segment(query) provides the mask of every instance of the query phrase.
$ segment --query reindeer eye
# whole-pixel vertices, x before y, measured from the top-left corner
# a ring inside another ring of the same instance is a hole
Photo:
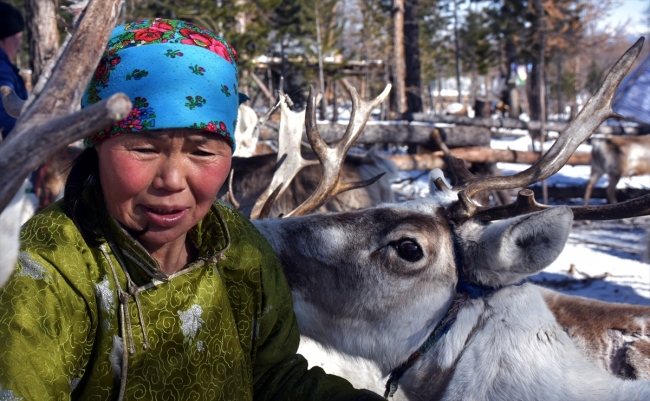
[[[399,257],[410,262],[415,262],[419,260],[424,256],[421,248],[418,243],[411,239],[405,238],[407,239],[401,239],[392,243],[393,246],[396,250]]]

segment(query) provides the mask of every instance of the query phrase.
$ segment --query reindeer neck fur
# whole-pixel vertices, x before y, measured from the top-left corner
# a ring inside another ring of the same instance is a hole
[[[531,284],[505,288],[486,298],[473,300],[462,309],[454,325],[438,344],[406,373],[400,382],[400,386],[408,399],[419,400],[577,400],[612,400],[629,399],[644,400],[650,398],[650,383],[639,381],[626,381],[612,376],[588,361],[558,324],[546,304],[539,288]]]

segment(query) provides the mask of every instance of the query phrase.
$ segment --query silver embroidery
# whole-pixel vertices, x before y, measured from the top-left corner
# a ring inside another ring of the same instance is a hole
[[[71,391],[75,390],[79,383],[80,383],[81,379],[81,378],[76,377],[72,379],[70,383],[70,389]]]
[[[204,349],[204,345],[203,341],[198,341],[197,344],[197,351],[202,352],[203,352],[205,348]]]
[[[95,285],[95,293],[98,298],[99,304],[102,309],[112,315],[115,305],[115,293],[111,290],[108,275],[105,275],[103,281]]]
[[[18,401],[23,399],[23,397],[15,397],[12,390],[2,390],[4,391],[0,391],[0,401]]]
[[[105,331],[109,331],[111,327],[111,324],[109,320],[108,319],[104,319],[102,322],[102,326]]]
[[[121,379],[122,371],[122,360],[124,349],[124,345],[121,337],[114,335],[113,338],[113,346],[109,354],[109,361],[111,362],[113,375],[115,380],[118,381]]]
[[[205,321],[200,317],[203,311],[200,305],[196,304],[185,311],[178,311],[179,316],[181,321],[181,328],[186,342],[193,341],[202,324]]]
[[[46,269],[42,264],[35,260],[26,252],[21,252],[19,255],[19,260],[21,265],[21,269],[17,272],[17,276],[28,276],[34,279],[39,280],[47,280],[49,276]]]

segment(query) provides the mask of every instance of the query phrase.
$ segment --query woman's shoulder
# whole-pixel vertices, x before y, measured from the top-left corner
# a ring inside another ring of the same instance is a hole
[[[230,237],[230,245],[227,254],[236,255],[244,255],[248,261],[259,266],[259,260],[264,259],[266,263],[261,264],[265,265],[276,260],[276,256],[268,242],[262,235],[249,218],[244,216],[240,212],[230,205],[220,201],[216,201],[215,206],[222,214],[228,229],[228,234]]]
[[[57,201],[35,215],[23,225],[20,238],[21,242],[18,269],[36,269],[43,272],[47,271],[49,275],[61,275],[70,278],[74,276],[74,282],[78,281],[85,282],[89,271],[88,266],[94,264],[96,251],[92,250],[88,245],[74,223],[64,212],[61,206],[61,201]]]
[[[268,244],[262,235],[249,218],[248,218],[242,214],[231,205],[217,199],[215,206],[223,215],[233,241],[242,241],[258,243],[262,248],[268,246]]]
[[[72,289],[72,293],[83,296],[86,300],[93,299],[94,295],[93,283],[99,279],[102,273],[97,261],[99,251],[89,246],[73,222],[64,212],[60,201],[54,203],[36,214],[23,225],[20,236],[20,252],[13,281],[17,285],[26,280],[37,288],[46,287],[56,288],[58,292]]]
[[[83,241],[81,234],[73,222],[65,213],[62,208],[62,201],[57,201],[36,214],[24,224],[21,230],[21,243],[23,246],[28,245],[35,245],[41,243],[50,243],[57,242],[69,244],[72,241],[76,242],[79,240]]]

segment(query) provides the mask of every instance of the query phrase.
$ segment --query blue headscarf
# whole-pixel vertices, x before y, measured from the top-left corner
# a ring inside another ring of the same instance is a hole
[[[108,138],[130,132],[174,128],[188,128],[218,133],[228,140],[234,152],[235,147],[234,136],[239,102],[238,85],[238,72],[236,64],[236,52],[225,40],[198,26],[184,21],[157,18],[139,21],[116,27],[113,31],[99,65],[82,98],[82,107],[86,107],[119,92],[125,93],[133,103],[133,108],[127,117],[85,140],[85,144],[90,147]]]

